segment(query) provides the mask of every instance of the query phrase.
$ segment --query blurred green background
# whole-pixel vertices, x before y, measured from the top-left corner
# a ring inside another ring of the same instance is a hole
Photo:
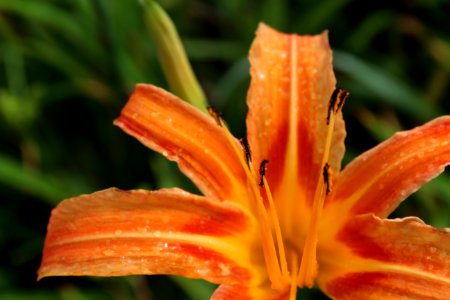
[[[0,0],[0,191],[1,199],[0,222],[0,299],[208,299],[214,287],[203,282],[163,276],[135,276],[123,278],[48,278],[36,283],[36,271],[39,266],[46,227],[51,209],[64,198],[113,186],[125,189],[179,186],[192,190],[192,186],[178,171],[175,165],[147,149],[112,124],[136,83],[146,82],[167,88],[152,42],[145,27],[142,9],[136,0]],[[314,34],[329,28],[331,45],[335,51],[334,63],[339,86],[351,91],[351,97],[344,108],[348,132],[346,161],[388,137],[395,131],[416,126],[440,115],[449,114],[450,100],[450,0],[357,1],[343,0],[301,1],[274,0],[256,1],[220,0],[160,0],[161,4],[173,19],[181,35],[194,69],[211,103],[220,110],[236,136],[243,136],[246,110],[245,98],[249,80],[247,54],[258,22],[263,21],[282,31]],[[434,226],[450,227],[450,178],[448,172],[426,185],[397,209],[396,216],[417,215]],[[300,291],[298,299],[327,299],[319,291]]]

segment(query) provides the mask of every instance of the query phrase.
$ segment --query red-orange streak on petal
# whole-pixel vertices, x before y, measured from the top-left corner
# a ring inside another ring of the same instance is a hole
[[[450,229],[437,229],[425,224],[419,219],[413,217],[393,220],[382,219],[370,214],[357,216],[348,222],[336,238],[341,242],[341,246],[330,249],[329,255],[335,254],[334,258],[324,258],[322,272],[319,279],[320,284],[330,296],[340,299],[409,299],[450,299]],[[350,252],[346,254],[340,250],[343,244]]]
[[[289,35],[280,33],[261,23],[249,54],[251,65],[251,74],[252,78],[247,101],[249,108],[249,113],[247,119],[248,137],[253,153],[254,162],[259,163],[263,158],[270,161],[267,176],[269,184],[274,192],[276,201],[284,201],[276,196],[279,187],[291,158],[286,159],[290,128],[296,128],[297,132],[298,183],[302,188],[300,192],[310,192],[308,195],[297,195],[297,202],[306,201],[310,206],[313,197],[309,195],[314,194],[314,190],[321,168],[320,164],[324,150],[326,131],[326,118],[329,99],[334,89],[335,81],[332,69],[331,54],[326,33],[316,36],[305,36]],[[344,124],[340,113],[337,118],[329,163],[338,172],[344,149],[343,141],[345,134]],[[297,117],[297,126],[289,127],[292,109],[291,101],[296,101],[293,108]],[[296,62],[297,81],[292,82],[291,61],[295,54]],[[297,53],[291,53],[291,39],[295,38]],[[291,90],[295,91],[297,95],[290,95]]]
[[[245,268],[237,264],[225,255],[218,252],[185,242],[177,242],[147,237],[149,238],[113,238],[52,246],[46,251],[39,274],[40,278],[48,276],[119,276],[141,274],[149,275],[156,274],[170,274],[193,278],[202,278],[215,283],[226,283],[233,284],[250,281],[251,273]]]
[[[140,231],[144,233],[150,230],[154,231],[159,230],[220,236],[226,236],[236,233],[250,225],[247,216],[232,206],[226,206],[209,201],[203,197],[192,195],[177,189],[164,190],[151,192],[141,190],[129,191],[123,191],[116,189],[110,189],[89,195],[81,196],[67,201],[55,209],[50,225],[52,230],[48,232],[47,238],[56,243],[69,238],[76,238],[97,233],[101,234],[114,233],[119,227],[123,231]],[[66,218],[70,218],[70,224],[66,224]]]
[[[335,187],[336,195],[330,204],[340,203],[350,209],[351,214],[373,213],[381,217],[386,217],[408,196],[425,183],[441,173],[450,162],[450,117],[441,117],[424,125],[411,130],[398,133],[383,143],[359,156],[344,169]],[[343,215],[340,208],[338,214]]]
[[[437,283],[430,280],[422,279],[418,279],[413,277],[391,273],[382,273],[372,272],[370,273],[356,273],[348,274],[333,281],[327,285],[327,294],[335,299],[344,300],[364,299],[367,300],[377,300],[381,299],[386,300],[410,299],[433,300],[441,300],[450,299],[450,289],[447,283]]]
[[[394,220],[381,219],[372,215],[363,215],[356,217],[348,222],[338,235],[338,239],[353,251],[353,253],[359,257],[371,259],[408,267],[441,276],[450,280],[450,230],[439,229],[426,225],[419,219],[412,217],[401,219],[392,219]]]
[[[243,268],[239,266],[233,262],[223,254],[216,251],[211,250],[201,246],[189,244],[180,244],[177,250],[179,250],[183,253],[199,259],[200,260],[209,262],[209,264],[216,264],[216,272],[212,273],[219,273],[224,278],[232,276],[237,282],[249,282],[250,278],[248,270]],[[214,282],[224,282],[222,280]]]
[[[223,131],[211,118],[175,96],[159,88],[149,85],[139,84],[136,88],[115,124],[150,148],[161,153],[171,160],[177,161],[181,169],[199,188],[204,194],[212,198],[223,200],[230,200],[245,203],[244,191],[241,187],[245,181],[245,174],[231,146],[227,140]]]
[[[175,189],[150,192],[141,190],[123,191],[116,189],[111,189],[66,200],[53,211],[49,225],[39,277],[65,275],[84,275],[113,276],[135,274],[174,274],[189,277],[199,277],[217,283],[228,283],[245,282],[250,279],[248,252],[253,235],[250,218],[235,205],[213,201]]]

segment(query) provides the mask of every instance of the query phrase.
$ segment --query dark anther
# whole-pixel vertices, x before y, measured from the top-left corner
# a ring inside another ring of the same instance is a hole
[[[327,195],[331,192],[332,188],[332,171],[330,165],[327,163],[326,162],[323,168],[323,176],[326,187],[326,195]]]
[[[330,98],[327,116],[327,125],[329,125],[331,114],[332,113],[337,114],[342,108],[344,104],[346,99],[349,95],[349,92],[345,90],[339,89],[341,88],[336,88],[333,92]]]
[[[329,125],[331,114],[334,109],[334,107],[336,103],[340,90],[339,88],[335,88],[330,98],[328,109],[327,118],[327,125]]]
[[[251,152],[249,144],[247,138],[246,139],[245,137],[240,139],[240,142],[244,150],[244,153],[246,158],[247,164],[250,164],[252,160],[251,159]]]
[[[345,103],[346,100],[350,94],[349,92],[345,90],[341,90],[341,91],[338,96],[338,102],[337,102],[335,111],[336,113],[340,111]]]
[[[267,169],[267,165],[269,162],[269,160],[265,159],[261,162],[259,170],[260,178],[259,185],[260,187],[264,186],[264,179]]]
[[[208,106],[207,109],[208,113],[215,119],[217,125],[222,127],[222,117],[221,113],[216,110],[216,109],[211,106]]]

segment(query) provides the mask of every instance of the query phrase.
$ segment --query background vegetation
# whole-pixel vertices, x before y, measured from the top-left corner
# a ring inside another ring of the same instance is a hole
[[[191,187],[174,165],[141,145],[111,124],[137,82],[146,82],[167,87],[155,54],[155,48],[147,33],[138,0],[0,0],[0,258],[0,299],[208,299],[213,287],[202,282],[162,276],[115,278],[52,278],[36,283],[36,271],[40,263],[42,246],[50,210],[64,198],[113,186],[125,189],[176,186]],[[440,115],[449,114],[450,81],[450,2],[445,0],[357,1],[344,0],[302,1],[275,0],[253,1],[223,0],[159,0],[161,4],[172,17],[183,39],[195,71],[211,102],[221,111],[237,136],[244,135],[245,97],[249,79],[246,55],[258,22],[263,21],[283,31],[303,33],[317,33],[329,28],[331,44],[335,51],[335,68],[339,85],[352,93],[344,109],[348,131],[346,161],[391,135],[394,131],[413,127]],[[401,206],[395,216],[416,215],[435,226],[450,227],[450,177],[447,173],[428,184]],[[322,299],[320,292],[300,291],[301,299]]]

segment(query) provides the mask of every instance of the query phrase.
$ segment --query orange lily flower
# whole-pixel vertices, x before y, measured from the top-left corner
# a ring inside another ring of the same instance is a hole
[[[247,120],[248,142],[239,143],[226,128],[218,114],[212,111],[213,119],[168,92],[150,85],[139,84],[115,124],[150,148],[177,162],[180,168],[198,187],[205,196],[194,195],[175,188],[155,191],[110,189],[65,200],[53,212],[50,220],[39,277],[70,275],[114,276],[136,274],[172,274],[194,278],[201,278],[220,285],[211,299],[295,299],[297,287],[312,287],[315,283],[328,295],[335,299],[450,299],[450,230],[430,227],[417,218],[387,219],[388,215],[407,197],[426,182],[439,174],[450,161],[450,117],[442,117],[409,131],[401,132],[358,157],[340,172],[340,165],[344,150],[345,127],[340,110],[348,93],[335,88],[335,79],[332,69],[332,56],[326,33],[315,36],[300,36],[283,34],[261,24],[250,52],[252,79],[247,101],[249,109]]]

